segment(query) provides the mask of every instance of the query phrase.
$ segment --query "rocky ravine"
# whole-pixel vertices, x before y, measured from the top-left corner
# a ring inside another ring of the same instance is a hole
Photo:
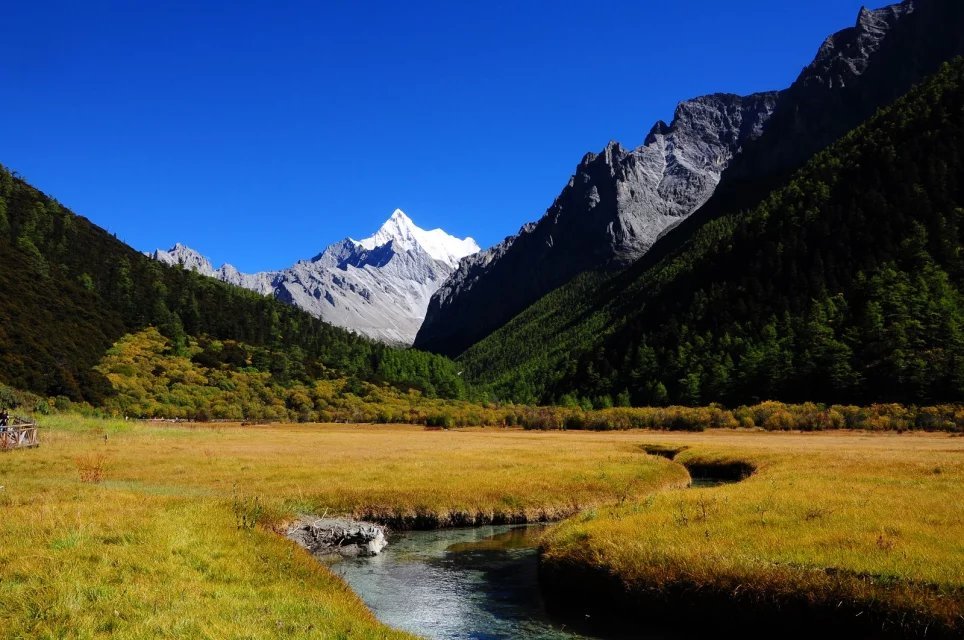
[[[523,226],[518,235],[465,261],[433,297],[414,346],[455,356],[510,320],[542,296],[588,269],[619,268],[648,253],[657,238],[669,234],[673,242],[659,242],[660,254],[685,241],[694,228],[718,211],[751,206],[792,170],[937,69],[942,62],[964,52],[964,3],[959,0],[907,0],[875,11],[860,10],[855,26],[831,35],[789,90],[746,97],[713,95],[681,103],[670,126],[657,122],[641,147],[630,151],[613,142],[601,153],[587,155],[562,193],[539,221]]]
[[[160,262],[177,265],[293,304],[328,322],[390,344],[411,345],[424,317],[431,296],[456,267],[460,259],[480,250],[472,238],[458,239],[439,229],[428,231],[419,228],[402,210],[396,210],[373,236],[357,241],[349,238],[330,246],[311,260],[300,261],[290,268],[281,271],[244,274],[228,263],[217,269],[198,252],[178,243],[169,251],[158,250],[148,255]]]

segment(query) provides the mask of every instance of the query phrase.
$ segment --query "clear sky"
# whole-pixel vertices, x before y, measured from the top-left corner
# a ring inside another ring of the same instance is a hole
[[[677,101],[711,92],[745,93],[786,87],[812,58],[824,37],[855,22],[858,0],[689,0],[406,1],[283,2],[205,1],[50,2],[5,2],[0,28],[0,162],[141,251],[183,242],[214,259],[250,271],[285,267],[344,237],[369,235],[399,206],[424,228],[440,227],[488,247],[544,213],[587,151],[599,151],[611,139],[636,147],[657,119],[670,120]]]

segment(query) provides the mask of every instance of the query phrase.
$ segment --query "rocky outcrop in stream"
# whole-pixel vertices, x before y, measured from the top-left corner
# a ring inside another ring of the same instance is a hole
[[[387,544],[385,530],[382,526],[369,522],[337,518],[306,518],[299,521],[288,530],[286,537],[316,555],[340,555],[346,557],[369,557],[378,555]]]

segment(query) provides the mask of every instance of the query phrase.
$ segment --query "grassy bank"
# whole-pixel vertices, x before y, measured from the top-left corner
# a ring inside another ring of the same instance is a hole
[[[964,630],[964,460],[964,439],[945,435],[788,434],[721,431],[698,434],[646,434],[647,449],[665,454],[678,450],[675,460],[693,467],[745,463],[756,472],[743,482],[716,487],[662,492],[642,500],[592,511],[564,522],[545,541],[544,567],[558,581],[564,581],[570,604],[582,602],[588,609],[616,606],[631,609],[633,619],[643,622],[655,611],[662,612],[662,622],[679,623],[664,616],[697,605],[703,622],[713,625],[769,620],[791,626],[826,618],[852,626],[854,631],[955,637]]]
[[[687,479],[682,469],[666,460],[646,457],[639,448],[640,434],[547,433],[500,430],[428,431],[413,427],[308,425],[267,427],[209,426],[150,426],[139,423],[52,415],[46,419],[42,448],[0,455],[0,637],[213,637],[254,638],[277,637],[374,638],[405,637],[379,625],[350,591],[310,557],[271,531],[298,513],[364,513],[411,524],[460,522],[467,519],[556,517],[601,504],[627,502]]]

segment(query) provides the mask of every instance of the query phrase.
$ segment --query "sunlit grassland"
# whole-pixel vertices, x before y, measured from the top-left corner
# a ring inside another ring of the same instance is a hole
[[[588,567],[617,579],[625,593],[638,593],[640,602],[659,601],[658,593],[691,594],[696,602],[721,597],[730,601],[778,606],[791,600],[832,607],[845,605],[850,615],[872,614],[891,626],[916,623],[918,632],[929,625],[961,630],[964,607],[964,439],[947,435],[773,434],[722,431],[699,434],[645,434],[648,443],[683,449],[675,459],[685,464],[749,462],[757,472],[743,482],[716,487],[659,492],[644,499],[575,516],[550,533],[544,543],[546,566],[565,571]]]
[[[639,433],[548,433],[501,430],[427,431],[420,428],[325,425],[253,427],[223,426],[161,426],[57,416],[46,418],[41,448],[0,454],[0,636],[5,637],[352,637],[403,637],[379,625],[351,592],[318,563],[273,531],[300,513],[355,513],[396,519],[431,515],[444,524],[453,516],[530,518],[559,517],[590,506],[637,500],[657,489],[686,482],[686,473],[676,464],[641,454]],[[251,529],[237,526],[253,516],[261,524]]]

